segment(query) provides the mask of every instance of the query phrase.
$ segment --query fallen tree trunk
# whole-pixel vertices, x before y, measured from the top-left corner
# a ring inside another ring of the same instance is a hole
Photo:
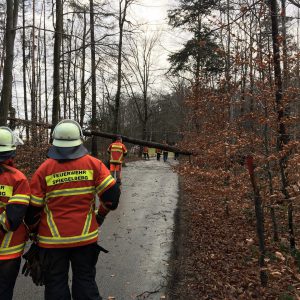
[[[182,150],[176,147],[171,146],[166,144],[164,144],[148,141],[137,139],[122,135],[122,137],[123,141],[129,143],[137,145],[150,147],[172,152],[177,153],[183,155],[192,155],[192,152]],[[54,127],[52,124],[43,123],[39,122],[34,122],[21,119],[13,118],[7,118],[12,122],[13,122],[15,126],[19,125],[38,126],[51,129]],[[119,135],[115,134],[98,131],[89,131],[83,130],[83,135],[89,137],[95,136],[110,139],[115,139]]]

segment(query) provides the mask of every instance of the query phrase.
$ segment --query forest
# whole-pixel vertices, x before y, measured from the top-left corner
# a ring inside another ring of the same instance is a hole
[[[134,138],[173,145],[192,153],[190,159],[182,157],[176,170],[180,176],[181,189],[184,194],[181,204],[182,222],[188,230],[178,226],[178,252],[171,267],[176,277],[170,284],[172,299],[181,299],[182,295],[195,299],[300,299],[299,205],[300,197],[300,100],[300,0],[176,0],[170,1],[110,0],[8,0],[0,2],[0,125],[8,125],[16,130],[25,142],[18,162],[22,170],[30,174],[45,157],[45,150],[49,146],[50,127],[65,118],[77,120],[85,130],[116,133]],[[147,20],[138,18],[139,10],[153,7],[167,11],[162,25],[153,27]],[[93,156],[103,157],[109,141],[93,136],[86,139]],[[166,42],[173,39],[176,43],[168,48]]]

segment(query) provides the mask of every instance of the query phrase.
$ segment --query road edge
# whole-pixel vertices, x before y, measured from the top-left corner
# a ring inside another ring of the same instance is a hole
[[[172,243],[170,255],[169,259],[168,276],[168,280],[166,290],[167,300],[176,300],[180,299],[180,295],[177,294],[176,287],[178,287],[178,283],[180,282],[181,271],[180,270],[180,261],[184,254],[184,234],[186,231],[186,226],[187,226],[185,221],[187,217],[188,212],[183,205],[185,196],[183,192],[183,178],[178,174],[178,185],[179,189],[178,194],[178,199],[176,207],[174,214],[174,228],[172,236]]]

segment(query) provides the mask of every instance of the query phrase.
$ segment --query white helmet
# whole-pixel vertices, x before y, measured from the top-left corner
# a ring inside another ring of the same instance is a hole
[[[83,136],[82,130],[80,126],[76,121],[68,119],[65,119],[58,123],[54,129],[53,134],[53,145],[59,147],[73,147],[81,145]]]
[[[3,126],[1,127],[0,128],[0,152],[2,152],[15,151],[16,149],[17,142],[16,137],[11,129],[7,127]]]

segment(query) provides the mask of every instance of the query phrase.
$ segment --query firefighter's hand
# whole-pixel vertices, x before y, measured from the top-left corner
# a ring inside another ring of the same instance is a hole
[[[105,219],[105,216],[104,216],[97,214],[96,215],[96,219],[99,226],[101,226],[103,223]]]

